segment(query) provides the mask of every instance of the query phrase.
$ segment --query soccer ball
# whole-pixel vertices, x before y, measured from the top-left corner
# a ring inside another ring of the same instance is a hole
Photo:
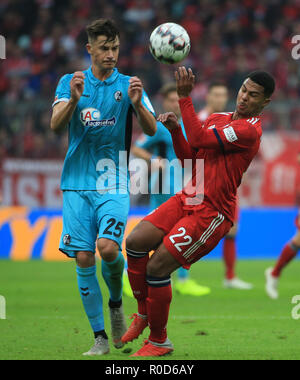
[[[188,54],[190,50],[190,39],[188,34],[185,29],[181,26],[175,23],[164,23],[155,28],[151,34],[150,39],[150,43],[149,48],[151,53],[155,59],[162,63],[168,64],[172,64],[177,63],[183,60]]]

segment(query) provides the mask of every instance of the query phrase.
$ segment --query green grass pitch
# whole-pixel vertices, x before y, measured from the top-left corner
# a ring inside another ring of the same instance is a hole
[[[179,296],[174,291],[168,326],[168,334],[175,347],[173,354],[164,358],[170,360],[249,359],[300,359],[300,319],[292,319],[292,297],[300,293],[300,260],[295,260],[286,268],[280,282],[280,298],[276,301],[268,299],[264,291],[264,269],[274,263],[269,261],[239,261],[237,269],[240,277],[253,283],[255,287],[252,291],[226,290],[222,288],[223,263],[219,261],[203,260],[192,267],[191,274],[200,284],[211,286],[212,294],[201,297]],[[111,352],[103,357],[91,358],[82,357],[82,353],[88,350],[93,343],[93,338],[88,321],[84,313],[76,282],[74,262],[45,262],[41,261],[15,262],[3,260],[0,263],[0,294],[6,298],[6,319],[0,319],[0,360],[11,359],[35,359],[129,360],[133,361],[140,359],[131,357],[122,349],[118,350],[111,346]],[[107,305],[108,293],[100,274],[100,264],[98,261],[98,274],[104,298],[106,330],[110,334]],[[136,301],[124,296],[124,307],[127,317],[136,311]],[[149,332],[147,328],[140,339],[124,347],[131,348],[133,353],[139,348]]]

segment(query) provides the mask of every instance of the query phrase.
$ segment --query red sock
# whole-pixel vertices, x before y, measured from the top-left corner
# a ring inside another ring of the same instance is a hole
[[[224,241],[223,250],[223,257],[226,269],[225,275],[226,279],[230,280],[234,278],[235,276],[235,271],[234,273],[236,258],[236,242],[235,238],[233,238],[225,237]]]
[[[167,330],[166,328],[168,320],[170,304],[172,299],[172,290],[170,281],[170,277],[168,284],[163,286],[153,286],[149,284],[149,277],[147,277],[148,283],[148,289],[147,308],[148,320],[150,331],[150,335],[148,339],[154,342],[161,343],[165,342],[167,335]],[[152,276],[151,281],[154,279]],[[158,281],[163,279],[157,279]]]
[[[147,308],[146,301],[148,293],[148,286],[146,280],[146,267],[149,259],[149,255],[143,256],[139,258],[134,257],[134,258],[127,255],[128,265],[128,269],[127,269],[129,281],[133,292],[133,294],[137,301],[138,305],[138,313],[143,315],[147,315]]]
[[[279,277],[283,268],[296,256],[299,248],[290,243],[289,243],[284,246],[284,247],[278,260],[275,267],[272,272],[273,277]]]

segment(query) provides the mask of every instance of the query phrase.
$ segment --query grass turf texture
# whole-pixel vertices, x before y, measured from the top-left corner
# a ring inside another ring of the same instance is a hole
[[[223,262],[219,261],[203,261],[194,265],[190,275],[200,283],[211,287],[212,294],[201,297],[179,296],[174,291],[168,326],[168,334],[175,347],[175,351],[170,355],[157,360],[242,359],[300,359],[300,320],[294,320],[290,314],[294,306],[291,302],[293,296],[300,293],[300,261],[296,260],[287,267],[280,282],[280,298],[276,301],[268,299],[264,291],[264,270],[273,263],[265,261],[239,261],[238,272],[240,277],[253,283],[255,287],[252,291],[228,290],[222,289]],[[144,338],[148,336],[148,328],[144,331],[143,336],[118,351],[112,345],[110,354],[99,357],[85,357],[81,354],[88,350],[94,342],[88,321],[84,313],[77,287],[74,262],[46,262],[33,260],[25,262],[0,261],[0,294],[6,298],[6,320],[0,320],[0,359],[50,359],[115,360],[140,360],[129,356],[140,348]],[[106,330],[110,337],[110,329],[107,304],[108,300],[108,292],[100,273],[100,266],[98,261],[98,276],[103,294]],[[123,302],[126,316],[136,312],[136,301],[125,296]]]

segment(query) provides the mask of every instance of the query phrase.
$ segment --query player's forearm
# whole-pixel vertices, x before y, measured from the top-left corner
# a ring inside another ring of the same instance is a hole
[[[157,130],[156,121],[153,115],[141,104],[139,105],[134,107],[136,112],[136,114],[138,121],[142,128],[145,134],[150,136],[154,136]]]
[[[194,159],[195,157],[195,153],[188,142],[186,140],[183,135],[181,128],[177,128],[170,131],[173,143],[174,150],[177,157],[181,162],[182,166],[184,166],[184,159]]]
[[[54,108],[51,120],[51,122],[50,126],[53,131],[57,133],[61,132],[67,126],[71,119],[78,102],[71,99],[70,98],[69,102],[62,102],[57,104],[61,105],[57,108]]]
[[[212,130],[207,130],[202,128],[202,124],[199,120],[194,108],[191,97],[187,97],[185,98],[181,98],[179,101],[182,117],[188,141],[193,148],[198,148],[219,149],[219,143]]]
[[[179,101],[183,123],[185,127],[187,138],[191,146],[195,147],[195,148],[199,147],[199,143],[203,137],[201,131],[202,133],[202,126],[197,116],[193,106],[192,101],[190,97],[182,98]]]

